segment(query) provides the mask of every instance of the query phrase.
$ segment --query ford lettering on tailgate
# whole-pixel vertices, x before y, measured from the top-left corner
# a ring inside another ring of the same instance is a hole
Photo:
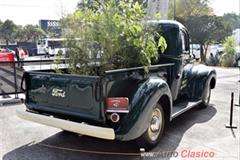
[[[65,98],[65,91],[61,89],[55,88],[52,89],[52,94],[51,95],[55,97],[58,97]]]

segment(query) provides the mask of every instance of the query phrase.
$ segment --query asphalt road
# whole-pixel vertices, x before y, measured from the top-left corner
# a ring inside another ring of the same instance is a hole
[[[0,106],[0,156],[4,160],[72,160],[79,159],[81,160],[92,159],[96,160],[101,159],[127,159],[131,160],[140,159],[161,159],[163,153],[173,153],[175,154],[164,159],[209,159],[236,160],[240,159],[239,150],[239,126],[240,128],[239,114],[240,107],[234,107],[234,118],[233,122],[238,126],[238,129],[231,130],[225,128],[225,124],[229,122],[230,96],[233,91],[235,94],[235,103],[238,103],[238,90],[240,83],[236,82],[239,80],[239,73],[238,69],[230,69],[216,68],[218,76],[216,88],[212,91],[211,106],[203,110],[195,108],[189,111],[180,117],[176,118],[166,129],[166,131],[160,143],[152,152],[156,152],[155,157],[145,154],[145,157],[139,157],[139,149],[134,142],[119,142],[102,140],[84,136],[80,136],[71,133],[67,133],[57,129],[34,123],[19,119],[15,114],[15,110],[24,107],[24,105],[16,105]],[[212,157],[206,157],[196,158],[197,153],[201,154],[210,153]]]

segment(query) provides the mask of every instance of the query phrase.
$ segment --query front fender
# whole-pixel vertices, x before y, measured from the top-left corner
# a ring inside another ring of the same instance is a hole
[[[161,79],[157,77],[153,78],[149,78],[137,86],[135,91],[132,95],[131,97],[130,106],[131,110],[130,110],[129,114],[125,115],[122,120],[119,128],[116,132],[117,136],[117,139],[124,141],[131,140],[135,139],[141,136],[146,130],[147,129],[151,119],[152,110],[161,97],[161,96],[166,95],[169,97],[170,103],[172,103],[172,99],[170,90],[167,83],[162,79]],[[172,106],[172,104],[169,105]],[[170,111],[171,113],[171,108]]]
[[[189,64],[184,67],[183,77],[182,81],[185,85],[185,86],[182,91],[182,93],[186,94],[190,98],[197,98],[197,99],[201,98],[203,92],[206,84],[211,82],[210,81],[213,79],[214,79],[216,83],[216,73],[215,69],[212,68],[201,64],[199,65],[197,65]],[[214,88],[214,86],[211,87]],[[184,86],[183,84],[182,86]]]

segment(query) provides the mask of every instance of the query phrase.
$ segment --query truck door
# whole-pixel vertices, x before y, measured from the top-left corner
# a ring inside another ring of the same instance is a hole
[[[189,37],[187,31],[181,29],[179,33],[179,43],[181,50],[180,50],[181,52],[178,58],[178,62],[177,62],[175,70],[176,74],[173,81],[172,88],[171,86],[173,100],[176,100],[178,98],[181,88],[182,90],[182,85],[184,84],[182,80],[183,76],[183,72],[184,68],[188,63],[189,65],[190,60],[189,43]]]

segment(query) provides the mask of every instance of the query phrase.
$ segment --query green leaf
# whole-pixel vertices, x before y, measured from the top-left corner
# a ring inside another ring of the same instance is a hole
[[[165,38],[162,36],[160,36],[158,44],[158,48],[159,46],[161,50],[161,53],[165,53],[164,52],[167,48],[167,44]]]

